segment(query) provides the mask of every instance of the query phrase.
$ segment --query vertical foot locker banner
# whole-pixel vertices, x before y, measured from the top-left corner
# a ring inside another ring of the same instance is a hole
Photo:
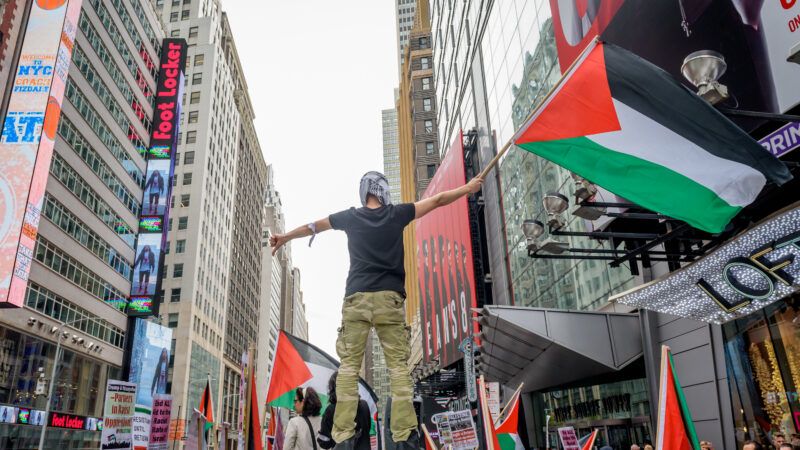
[[[35,0],[32,4],[29,18],[0,139],[0,154],[3,158],[0,173],[0,307],[22,307],[37,235],[40,216],[60,115],[81,4],[81,0]]]

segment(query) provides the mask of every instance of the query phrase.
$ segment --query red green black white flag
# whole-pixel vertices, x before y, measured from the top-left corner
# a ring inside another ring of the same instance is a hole
[[[661,369],[659,383],[659,397],[655,448],[659,449],[682,450],[700,450],[700,446],[686,401],[674,368],[674,364],[669,347],[662,345]]]
[[[741,209],[755,200],[767,181],[781,184],[792,178],[788,169],[735,124],[660,68],[621,48],[607,43],[596,42],[585,50],[538,109],[514,137],[515,145],[553,162],[647,209],[682,220],[699,229],[714,233],[720,232]]]

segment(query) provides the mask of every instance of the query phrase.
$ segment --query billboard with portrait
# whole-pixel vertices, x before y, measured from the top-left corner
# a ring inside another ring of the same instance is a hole
[[[167,237],[167,230],[164,224],[168,223],[176,149],[177,151],[185,63],[186,59],[186,40],[169,38],[163,41],[161,63],[158,79],[153,122],[149,147],[146,155],[147,165],[141,212],[139,220],[139,232],[136,248],[136,256],[130,301],[128,307],[128,315],[143,317],[157,315],[158,295],[161,287],[161,261]]]
[[[733,0],[681,0],[550,0],[557,50],[562,72],[566,70],[590,41],[599,35],[602,39],[625,48],[659,66],[690,87],[680,71],[683,61],[691,53],[701,50],[713,50],[724,56],[728,69],[719,81],[728,87],[732,98],[722,106],[748,110],[778,113],[785,112],[800,103],[800,65],[787,62],[791,47],[800,42],[800,1],[788,0],[755,1]],[[746,128],[756,122],[739,120]]]
[[[467,199],[463,197],[447,207],[435,210],[416,222],[417,254],[419,271],[420,311],[423,336],[423,358],[427,363],[437,357],[442,368],[460,359],[462,355],[458,348],[460,342],[469,335],[473,325],[471,308],[476,307],[475,282]],[[463,134],[459,133],[426,190],[423,198],[464,185],[466,176],[464,161]]]
[[[154,396],[166,393],[172,335],[172,329],[137,317],[134,324],[129,376],[127,381],[137,384],[135,404],[135,411],[132,424],[132,440],[134,449],[146,449],[148,445]]]
[[[0,173],[0,307],[21,307],[29,273],[49,169],[76,29],[76,24],[81,8],[81,0],[32,1],[28,23],[23,41],[0,140],[3,169]]]

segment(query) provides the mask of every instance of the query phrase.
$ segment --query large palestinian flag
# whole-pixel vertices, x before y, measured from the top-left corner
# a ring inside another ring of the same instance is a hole
[[[674,368],[674,364],[669,347],[662,345],[661,373],[660,371],[658,414],[655,447],[659,449],[682,450],[700,450],[700,446],[686,401]]]
[[[525,450],[518,433],[518,424],[519,408],[520,392],[518,390],[510,401],[509,405],[506,409],[506,416],[495,428],[500,449],[498,450]]]
[[[618,195],[649,209],[684,221],[697,228],[710,232],[720,232],[743,207],[753,202],[768,180],[780,184],[792,178],[788,169],[748,135],[711,106],[658,67],[617,46],[596,42],[585,50],[543,103],[514,137],[514,144],[564,167]]]
[[[307,342],[282,331],[279,336],[272,370],[270,378],[266,402],[271,407],[292,409],[294,405],[295,389],[302,387],[313,387],[319,395],[322,401],[324,410],[328,402],[327,387],[330,376],[339,368],[339,362],[317,347]],[[377,411],[377,398],[370,387],[361,379],[359,385],[359,394],[369,405],[371,414],[373,418]]]

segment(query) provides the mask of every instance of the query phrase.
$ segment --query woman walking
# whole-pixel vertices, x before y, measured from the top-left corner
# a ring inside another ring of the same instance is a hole
[[[320,428],[321,420],[320,414],[321,410],[321,401],[316,391],[312,388],[299,388],[295,390],[294,410],[299,415],[291,419],[288,423],[285,438],[285,443],[284,450],[318,450],[316,439]]]
[[[318,443],[323,450],[334,448],[336,444],[332,437],[333,421],[337,402],[336,389],[338,371],[333,373],[329,380],[328,387],[329,404],[322,417],[321,427],[318,436]],[[370,438],[370,429],[372,424],[369,407],[366,401],[359,400],[355,421],[356,421],[355,434],[356,438],[355,445],[355,450],[370,450],[371,446]]]

